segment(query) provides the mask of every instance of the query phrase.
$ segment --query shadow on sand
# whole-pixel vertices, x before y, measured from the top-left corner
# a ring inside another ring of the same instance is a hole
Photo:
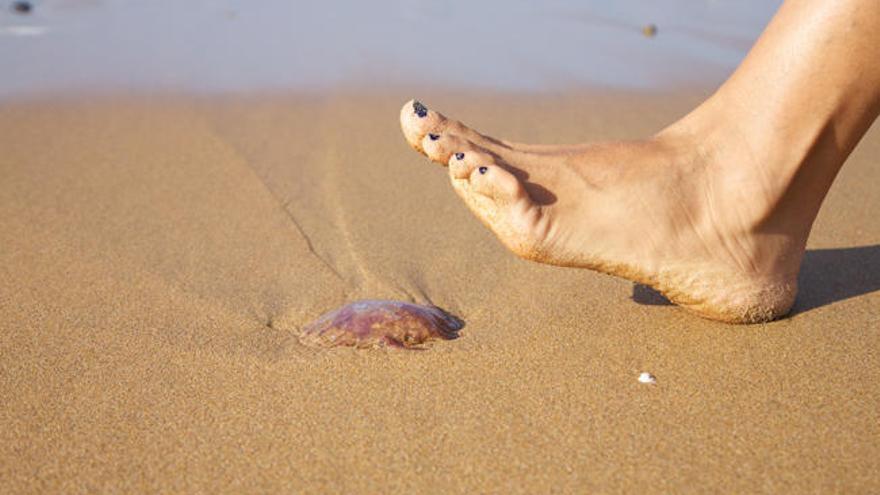
[[[807,250],[803,261],[799,278],[799,294],[790,315],[801,313],[836,302],[880,290],[880,245],[846,248],[820,249]],[[663,296],[649,287],[641,284],[634,284],[632,298],[636,303],[646,305],[670,305],[671,303]]]

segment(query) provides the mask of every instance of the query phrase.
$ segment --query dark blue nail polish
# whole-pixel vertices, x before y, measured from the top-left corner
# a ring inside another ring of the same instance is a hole
[[[429,136],[430,140],[434,141],[438,140],[440,136],[437,134],[430,133]]]
[[[418,101],[413,101],[413,108],[414,112],[418,117],[422,118],[426,117],[428,113],[428,109],[422,103]]]
[[[459,152],[455,154],[455,158],[458,160],[463,160],[465,155],[461,152]]]
[[[488,168],[484,166],[480,166],[478,170],[480,174],[486,174],[488,170]]]

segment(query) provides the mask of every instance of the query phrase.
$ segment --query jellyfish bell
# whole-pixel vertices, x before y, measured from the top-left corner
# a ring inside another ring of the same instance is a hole
[[[360,300],[326,313],[302,329],[300,341],[306,345],[322,347],[346,346],[360,348],[391,347],[409,349],[425,348],[426,344],[433,340],[450,340],[459,337],[458,332],[464,325],[461,320],[437,307],[390,300]]]

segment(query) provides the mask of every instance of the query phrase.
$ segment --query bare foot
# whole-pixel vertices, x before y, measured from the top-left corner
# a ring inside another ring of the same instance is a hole
[[[755,160],[762,156],[745,143],[716,137],[720,133],[687,118],[645,141],[549,147],[516,144],[489,137],[412,101],[405,103],[400,115],[402,130],[411,146],[432,160],[448,166],[453,188],[471,209],[511,251],[523,258],[549,264],[592,269],[652,286],[675,303],[708,318],[737,323],[764,322],[788,313],[797,292],[796,278],[813,217],[788,213],[789,191],[772,180]]]

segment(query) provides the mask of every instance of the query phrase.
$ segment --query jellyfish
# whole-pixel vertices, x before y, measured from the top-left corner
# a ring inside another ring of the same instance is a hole
[[[458,332],[464,325],[460,319],[434,306],[425,306],[405,302],[388,300],[361,300],[346,305],[323,315],[302,329],[300,341],[307,345],[325,347],[348,346],[359,348],[391,347],[409,349],[424,349],[426,343],[432,340],[450,340],[458,337]]]

